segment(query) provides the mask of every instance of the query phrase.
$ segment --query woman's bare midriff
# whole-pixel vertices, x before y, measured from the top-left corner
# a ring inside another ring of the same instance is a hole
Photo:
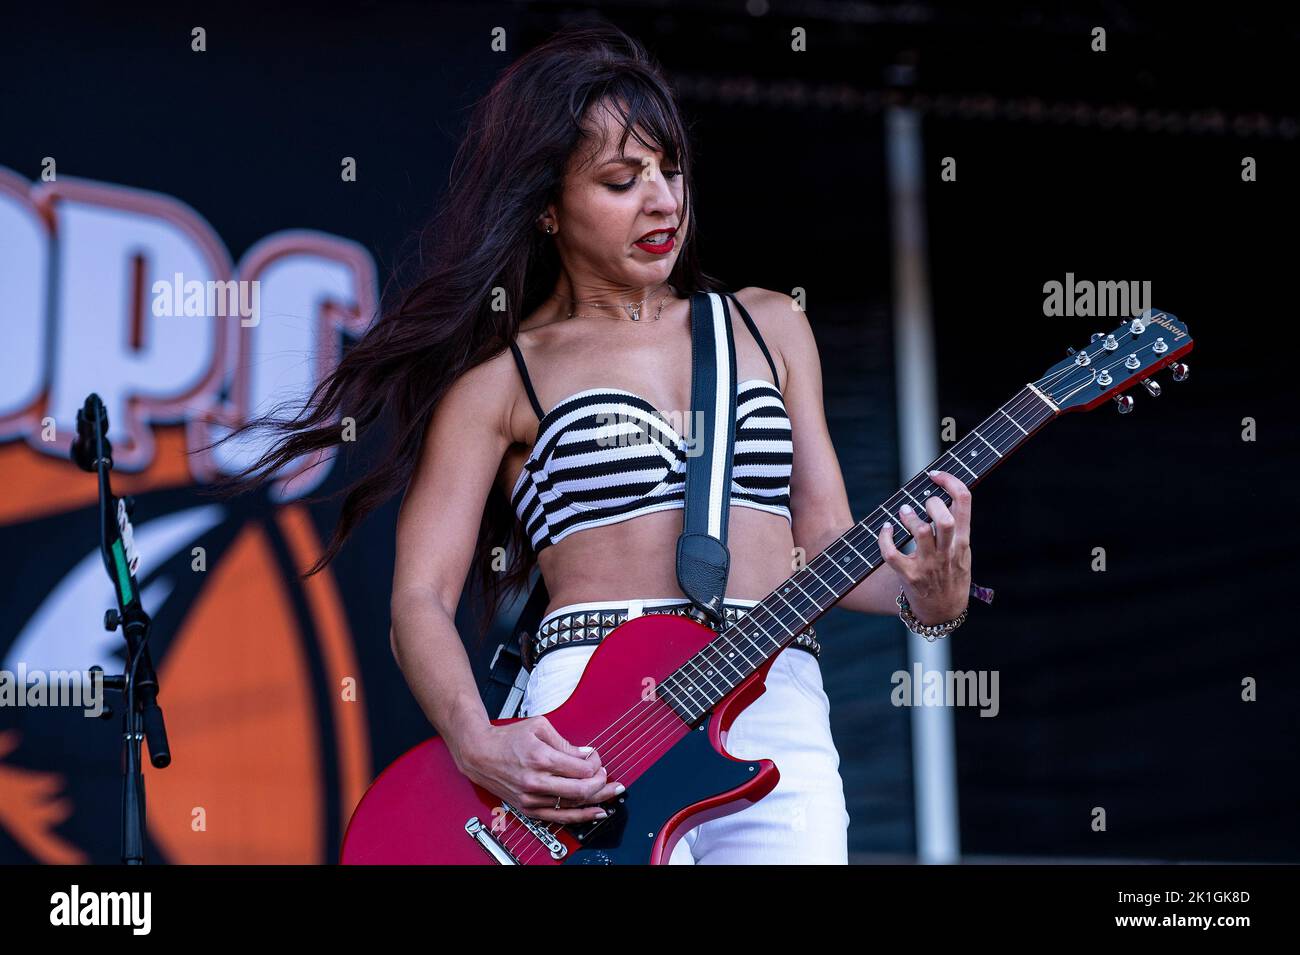
[[[683,509],[650,513],[616,524],[579,531],[542,550],[537,559],[551,598],[545,612],[573,603],[676,596],[684,596],[677,582],[675,562],[677,541],[682,529]],[[794,573],[794,545],[789,522],[782,516],[734,505],[730,511],[727,542],[731,558],[726,597],[759,600]]]

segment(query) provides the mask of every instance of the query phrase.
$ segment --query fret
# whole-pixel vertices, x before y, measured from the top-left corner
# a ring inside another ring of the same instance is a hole
[[[984,444],[990,448],[1000,460],[1003,456],[1003,455],[976,430],[972,434],[980,439]]]
[[[679,682],[674,684],[678,691],[679,696],[685,697],[685,702],[688,702],[692,707],[707,708],[709,698],[708,694],[701,691],[693,682],[683,685]]]
[[[656,696],[663,702],[685,722],[689,725],[693,725],[706,710],[701,710],[699,704],[691,704],[681,700],[672,691],[666,680],[656,690]]]
[[[977,478],[980,476],[952,453],[950,450],[944,453],[951,458],[972,476]]]
[[[1003,409],[999,409],[999,412],[1003,414],[1006,417],[1023,433],[1027,436],[1028,432],[1012,417]]]
[[[845,540],[844,542],[854,554],[871,568],[874,569],[874,566],[870,560],[864,557],[849,543]]]
[[[838,572],[851,581],[855,578],[841,565],[841,561],[835,560],[837,561],[832,561],[832,564]],[[843,557],[843,561],[846,562],[850,559],[846,556]]]
[[[703,671],[697,661],[702,657],[698,655],[687,663],[696,669],[698,678],[702,678],[706,684],[715,691],[718,689]],[[704,686],[700,689],[704,692]]]
[[[706,648],[704,652],[712,652],[719,658],[718,663],[715,668],[721,665],[725,665],[732,668],[742,681],[746,675],[730,658],[730,655],[724,652],[722,647],[715,641]]]
[[[918,503],[905,486],[904,485],[903,491],[913,505],[915,505],[918,511],[924,511],[924,506]]]
[[[814,568],[819,562],[829,563],[834,567],[834,561],[827,558],[824,553],[816,559],[805,566],[803,572],[811,575],[821,586],[823,590],[834,598],[838,591],[830,585],[818,574]],[[815,605],[819,605],[821,598],[815,597],[806,591],[802,587],[798,587],[800,593],[806,597]],[[840,573],[845,574],[841,568]]]
[[[810,563],[804,568],[815,578],[830,592],[834,593],[833,589],[826,585],[824,580],[812,569],[812,564]]]

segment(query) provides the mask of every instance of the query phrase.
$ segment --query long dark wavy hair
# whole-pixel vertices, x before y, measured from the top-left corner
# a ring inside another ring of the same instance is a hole
[[[221,480],[211,493],[227,496],[253,489],[286,464],[340,444],[340,415],[354,417],[359,434],[386,414],[392,419],[387,448],[362,476],[324,499],[345,494],[340,516],[324,552],[303,576],[315,575],[335,557],[358,522],[407,485],[419,459],[430,414],[455,380],[468,370],[498,355],[516,335],[522,320],[553,292],[562,267],[552,241],[533,226],[548,204],[559,198],[570,157],[597,131],[588,112],[605,103],[624,123],[619,148],[640,128],[683,176],[683,219],[688,226],[669,282],[683,294],[722,289],[722,283],[700,271],[694,239],[697,220],[692,204],[692,158],[685,127],[663,72],[639,42],[611,24],[586,22],[564,28],[509,66],[474,107],[450,169],[448,188],[407,263],[415,263],[414,274],[404,281],[400,267],[388,284],[378,317],[290,420],[272,413],[244,424],[216,444],[260,427],[280,434],[259,459],[240,472]],[[495,483],[485,504],[471,572],[483,597],[479,639],[485,634],[503,602],[525,587],[538,560],[504,493]],[[493,569],[491,554],[502,546],[509,558],[504,570]],[[504,290],[505,310],[493,310],[491,302],[497,289]]]

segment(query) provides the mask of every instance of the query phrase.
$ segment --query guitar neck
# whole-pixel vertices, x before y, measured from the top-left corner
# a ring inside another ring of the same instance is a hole
[[[935,496],[951,507],[952,497],[927,474],[937,469],[955,475],[971,488],[1059,412],[1057,406],[1032,385],[1026,385],[1020,392],[916,475],[773,591],[661,685],[664,699],[692,725],[745,679],[792,642],[797,634],[812,624],[884,563],[877,541],[883,524],[892,521],[894,545],[902,547],[912,536],[897,519],[898,509],[909,503],[921,519],[929,521],[924,499]]]

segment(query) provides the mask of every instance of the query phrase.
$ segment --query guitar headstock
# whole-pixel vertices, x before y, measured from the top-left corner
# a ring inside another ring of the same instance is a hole
[[[1060,412],[1090,410],[1110,399],[1116,400],[1120,413],[1126,413],[1133,408],[1133,398],[1122,393],[1140,383],[1155,397],[1161,393],[1160,385],[1149,379],[1160,369],[1171,367],[1173,381],[1183,381],[1189,370],[1179,359],[1192,350],[1193,341],[1185,325],[1170,313],[1148,308],[1135,318],[1127,320],[1109,334],[1095,333],[1090,343],[1078,351],[1069,348],[1071,356],[1054,365],[1043,378],[1033,383],[1034,387],[1055,404]]]

